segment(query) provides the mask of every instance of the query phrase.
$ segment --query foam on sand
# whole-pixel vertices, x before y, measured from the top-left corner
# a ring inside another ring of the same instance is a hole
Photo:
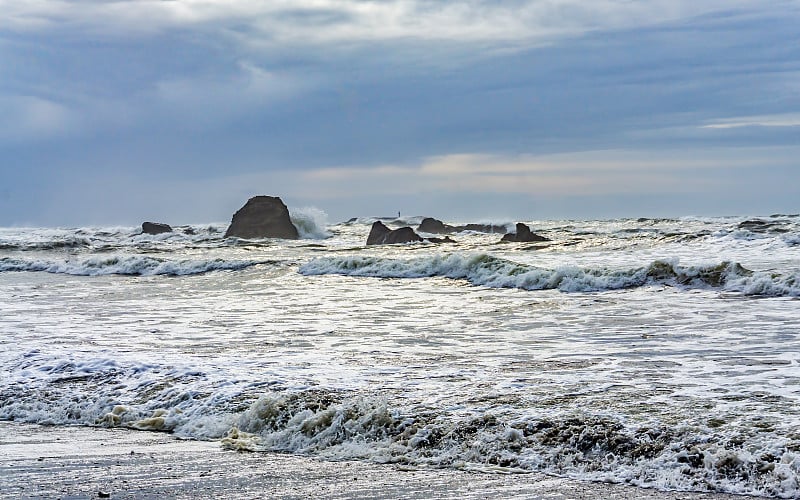
[[[697,499],[720,500],[739,500],[746,497],[722,494],[662,492],[606,483],[595,483],[552,477],[534,473],[522,475],[486,474],[463,471],[358,462],[322,461],[295,455],[264,453],[236,453],[222,449],[218,443],[178,440],[165,433],[146,433],[113,429],[94,429],[82,427],[48,427],[0,421],[0,469],[0,491],[12,497],[61,498],[95,498],[102,495],[114,498],[232,498],[253,497],[276,498],[309,498],[345,496],[349,498],[461,498],[468,500],[483,498],[603,498],[611,500],[646,498],[657,500]]]

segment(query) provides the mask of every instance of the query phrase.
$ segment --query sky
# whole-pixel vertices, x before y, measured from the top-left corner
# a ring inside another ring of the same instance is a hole
[[[226,221],[249,197],[260,194],[280,196],[290,208],[318,207],[335,223],[356,216],[429,215],[453,222],[702,215],[767,215],[800,211],[800,0],[465,0],[257,0],[0,0],[0,226],[135,225],[146,219],[176,224]]]

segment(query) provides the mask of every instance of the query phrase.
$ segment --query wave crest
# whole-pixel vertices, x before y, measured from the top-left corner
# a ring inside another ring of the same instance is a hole
[[[133,255],[125,256],[115,256],[97,256],[74,261],[70,260],[61,261],[21,259],[8,257],[0,258],[0,272],[43,272],[84,276],[119,275],[147,276],[154,275],[166,275],[175,276],[200,274],[213,271],[224,270],[239,270],[269,261],[263,261],[208,259],[194,260],[190,259],[170,260],[148,256]]]
[[[301,239],[325,239],[331,237],[331,233],[327,231],[328,219],[327,213],[315,207],[305,207],[297,209],[290,209],[290,219],[297,229]]]
[[[305,275],[319,275],[334,274],[363,277],[402,278],[442,277],[465,280],[474,285],[496,288],[515,288],[527,290],[557,289],[566,292],[591,292],[615,290],[652,285],[665,285],[692,288],[708,288],[749,295],[784,296],[800,296],[800,276],[752,272],[734,261],[702,266],[680,266],[677,261],[657,260],[646,266],[631,269],[589,268],[566,266],[553,269],[538,268],[481,253],[471,255],[449,254],[406,260],[390,259],[368,256],[332,257],[317,258],[301,266],[299,272]]]

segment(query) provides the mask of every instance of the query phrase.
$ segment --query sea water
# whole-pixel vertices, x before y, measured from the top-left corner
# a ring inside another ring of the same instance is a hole
[[[0,228],[0,419],[44,424],[118,427],[169,432],[178,437],[213,440],[230,449],[298,453],[326,460],[348,459],[426,467],[513,473],[539,471],[560,476],[667,489],[762,494],[789,498],[800,496],[800,216],[605,220],[601,221],[527,221],[534,231],[551,240],[539,243],[500,243],[500,235],[464,232],[452,236],[456,243],[364,246],[373,218],[325,225],[323,212],[307,208],[292,214],[304,238],[296,241],[223,239],[225,224],[181,226],[171,233],[143,236],[138,228]],[[385,221],[390,227],[419,224],[420,218]]]

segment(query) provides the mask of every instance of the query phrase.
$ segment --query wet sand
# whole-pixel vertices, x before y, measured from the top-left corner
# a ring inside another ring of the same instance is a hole
[[[268,453],[241,453],[222,449],[218,443],[180,440],[168,434],[127,430],[78,427],[50,427],[0,421],[0,497],[7,498],[311,498],[450,498],[468,499],[491,498],[604,499],[740,499],[748,497],[730,495],[657,491],[622,485],[584,482],[535,474],[494,474],[432,469],[423,469],[356,462],[327,462],[299,456]]]

